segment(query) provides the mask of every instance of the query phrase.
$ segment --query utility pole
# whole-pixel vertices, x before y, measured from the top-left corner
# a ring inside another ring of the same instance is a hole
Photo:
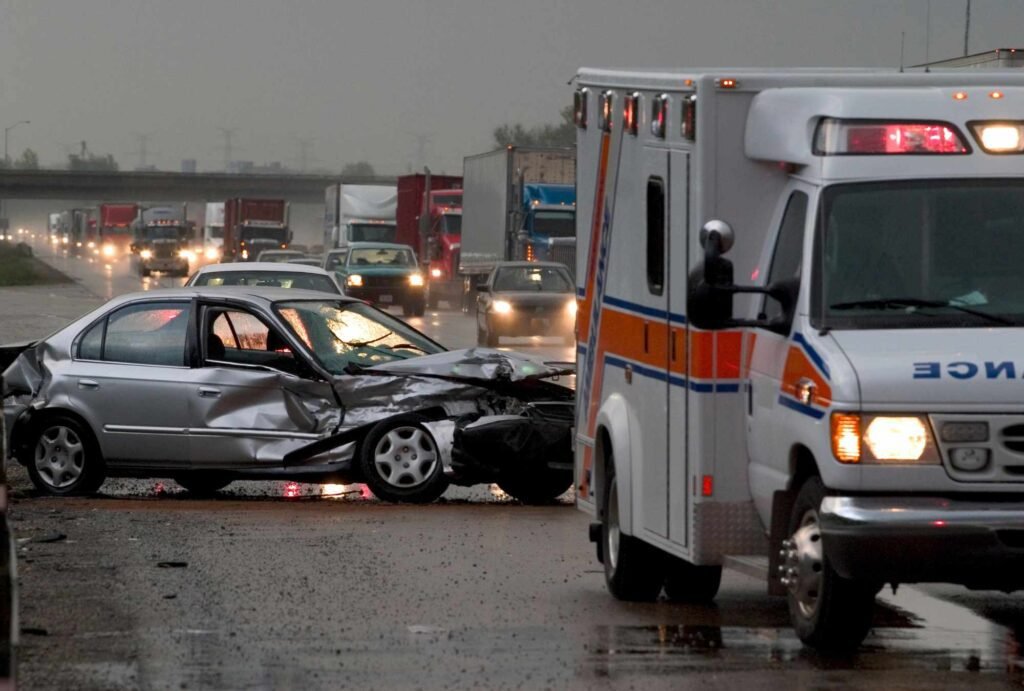
[[[308,172],[310,161],[312,160],[310,156],[310,150],[314,142],[313,138],[297,138],[297,142],[299,147],[299,156],[298,160],[299,166],[299,171],[303,173]]]
[[[964,41],[963,52],[964,56],[969,55],[969,38],[971,19],[971,0],[966,0],[966,11],[965,24]]]
[[[233,159],[232,136],[237,132],[237,128],[227,128],[221,127],[217,129],[221,132],[224,139],[224,143],[223,147],[224,153],[224,167],[225,173],[229,171],[231,162]]]
[[[9,132],[19,125],[24,124],[30,124],[30,121],[26,120],[22,120],[14,123],[4,129],[4,161],[5,167],[10,167],[10,161],[8,147]]]

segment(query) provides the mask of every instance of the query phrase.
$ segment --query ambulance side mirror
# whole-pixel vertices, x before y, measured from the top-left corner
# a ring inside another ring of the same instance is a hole
[[[734,245],[734,233],[728,223],[718,220],[712,220],[705,224],[700,233],[699,238],[704,251],[704,260],[693,269],[688,279],[688,321],[698,328],[713,330],[727,328],[732,325],[734,284],[732,262],[723,256]]]

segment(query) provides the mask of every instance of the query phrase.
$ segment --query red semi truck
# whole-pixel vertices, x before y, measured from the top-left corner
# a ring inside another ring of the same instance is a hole
[[[138,214],[139,206],[133,203],[106,203],[99,206],[98,222],[99,246],[103,256],[110,259],[115,259],[130,253],[130,247],[132,243],[132,224]]]
[[[451,304],[461,297],[462,284],[457,275],[461,234],[461,220],[462,176],[433,175],[428,173],[402,176],[398,178],[398,196],[396,218],[396,242],[413,246],[428,278],[427,301],[429,307],[436,308],[439,301],[446,300]]]
[[[261,251],[287,248],[291,242],[292,236],[289,226],[289,206],[286,201],[279,199],[256,199],[235,198],[226,200],[224,210],[224,228],[223,261],[256,261]]]

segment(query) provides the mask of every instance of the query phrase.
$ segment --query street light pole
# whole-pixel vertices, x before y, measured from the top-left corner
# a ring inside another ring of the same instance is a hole
[[[4,159],[5,167],[10,167],[10,161],[8,151],[8,135],[11,130],[21,124],[31,124],[27,119],[22,121],[19,121],[9,126],[4,129]]]

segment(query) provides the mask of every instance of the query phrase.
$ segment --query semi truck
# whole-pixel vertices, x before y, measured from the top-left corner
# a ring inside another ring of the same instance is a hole
[[[218,262],[223,255],[225,211],[225,202],[205,204],[205,218],[203,227],[202,238],[203,255],[205,260],[211,262]]]
[[[133,203],[104,203],[99,206],[98,215],[98,240],[100,252],[104,258],[113,259],[129,254],[132,241],[132,224],[138,214],[138,205]]]
[[[570,148],[533,148],[509,146],[505,148],[465,158],[461,245],[458,270],[463,279],[463,306],[475,304],[475,284],[487,275],[497,262],[507,260],[552,261],[563,263],[572,271],[575,266],[576,233],[575,214],[575,152]]]
[[[325,189],[324,251],[343,246],[353,242],[398,242],[396,220],[398,191],[396,185],[370,185],[335,183]]]
[[[256,261],[261,251],[273,249],[287,249],[293,239],[289,224],[289,205],[284,199],[258,199],[234,198],[225,201],[222,251],[223,261]]]
[[[132,224],[132,243],[130,247],[135,266],[140,276],[145,277],[156,271],[183,276],[188,275],[192,253],[189,247],[189,228],[187,220],[187,204],[180,207],[164,206],[145,207],[140,206],[136,217]]]
[[[434,175],[429,170],[425,173],[398,177],[396,242],[412,246],[421,260],[427,281],[427,304],[434,309],[442,299],[452,304],[461,298],[462,285],[458,272],[458,257],[461,244],[462,176]]]
[[[623,600],[711,601],[718,591],[723,565],[764,577],[769,593],[787,597],[791,623],[804,644],[826,650],[856,649],[870,631],[876,595],[884,585],[935,582],[1009,591],[1024,588],[1024,405],[1020,393],[1024,331],[1024,233],[1024,119],[1024,72],[942,70],[921,71],[739,70],[640,72],[583,69],[575,77],[579,207],[575,483],[578,507],[595,518],[590,530],[610,593]]]

